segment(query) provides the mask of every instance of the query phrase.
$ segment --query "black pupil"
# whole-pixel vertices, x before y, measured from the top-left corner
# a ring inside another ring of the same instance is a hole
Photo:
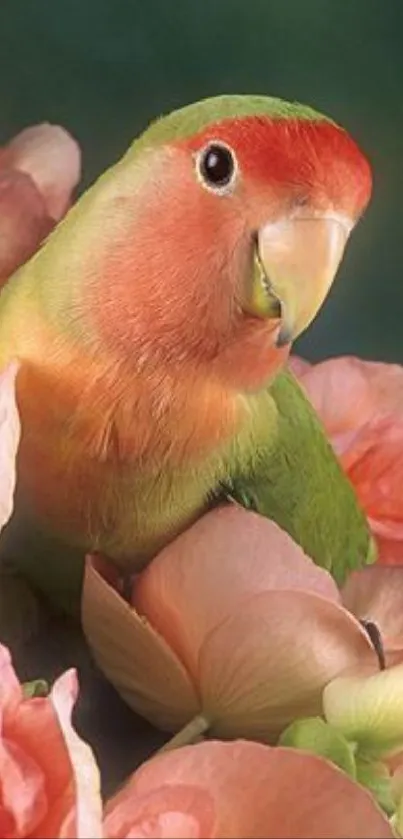
[[[212,145],[206,150],[201,170],[204,177],[207,182],[215,186],[225,186],[230,182],[234,171],[234,163],[232,155],[229,149],[219,145]]]

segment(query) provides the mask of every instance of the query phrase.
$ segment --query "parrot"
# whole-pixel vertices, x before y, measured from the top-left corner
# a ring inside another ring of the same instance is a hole
[[[344,568],[368,561],[373,552],[366,520],[313,411],[286,364],[294,341],[315,318],[330,290],[351,233],[369,202],[372,185],[371,164],[347,131],[311,107],[267,96],[224,94],[187,105],[152,122],[117,163],[105,172],[77,201],[34,256],[14,273],[0,294],[0,368],[16,358],[19,366],[16,387],[22,430],[18,461],[17,499],[43,532],[80,552],[100,552],[126,573],[137,573],[167,544],[216,503],[237,503],[272,518],[285,528],[314,560],[342,576]],[[53,565],[53,584],[70,571],[67,562],[56,548],[42,563],[37,557],[24,571],[46,589]]]

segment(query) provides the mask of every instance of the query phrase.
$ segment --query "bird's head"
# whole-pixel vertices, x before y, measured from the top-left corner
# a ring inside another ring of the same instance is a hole
[[[96,308],[91,299],[92,315],[108,341],[141,358],[170,364],[190,362],[203,365],[235,387],[247,390],[259,388],[286,357],[293,340],[312,322],[330,289],[351,231],[368,203],[371,190],[371,173],[368,161],[346,131],[310,108],[266,97],[221,96],[186,107],[154,122],[103,180],[95,207],[103,208],[103,228],[96,228],[104,244],[94,253],[90,275],[97,278]]]

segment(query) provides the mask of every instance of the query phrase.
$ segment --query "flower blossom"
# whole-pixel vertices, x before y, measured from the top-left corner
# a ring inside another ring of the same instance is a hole
[[[272,742],[293,719],[321,713],[323,688],[334,678],[366,661],[375,672],[378,666],[372,644],[360,623],[343,607],[337,586],[329,573],[315,565],[277,524],[238,506],[227,506],[210,512],[165,548],[135,580],[130,604],[121,597],[115,570],[96,557],[88,557],[83,590],[82,615],[84,631],[99,666],[131,706],[161,728],[175,732],[194,718],[194,726],[209,729],[218,737],[244,737]]]
[[[367,792],[330,764],[318,757],[286,748],[274,748],[246,741],[227,743],[210,741],[157,756],[141,766],[124,787],[106,806],[104,827],[105,835],[113,839],[128,837],[161,837],[165,839],[191,839],[201,837],[216,839],[223,837],[258,839],[263,836],[269,839],[298,839],[303,837],[336,839],[366,837],[393,837],[392,832],[385,818]]]
[[[77,682],[75,671],[69,670],[56,681],[48,697],[25,698],[13,668],[8,650],[0,645],[0,834],[3,839],[70,839],[89,839],[100,836],[100,828],[102,809],[99,787],[99,773],[90,749],[77,735],[71,725],[71,714],[77,693]]]

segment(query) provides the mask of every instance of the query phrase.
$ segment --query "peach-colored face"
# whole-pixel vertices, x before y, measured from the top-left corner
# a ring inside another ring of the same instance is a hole
[[[129,212],[123,215],[117,236],[104,254],[102,270],[104,279],[99,290],[98,324],[114,346],[120,344],[131,357],[147,357],[150,363],[207,365],[232,386],[243,389],[259,388],[288,354],[290,346],[276,347],[285,309],[289,312],[290,334],[305,327],[321,305],[336,272],[348,234],[369,200],[371,177],[368,163],[347,134],[329,123],[282,120],[253,117],[210,125],[204,132],[177,143],[148,149],[139,166],[142,182]],[[261,264],[262,276],[258,278],[254,264],[256,253]],[[274,296],[267,291],[266,281],[273,284]]]

